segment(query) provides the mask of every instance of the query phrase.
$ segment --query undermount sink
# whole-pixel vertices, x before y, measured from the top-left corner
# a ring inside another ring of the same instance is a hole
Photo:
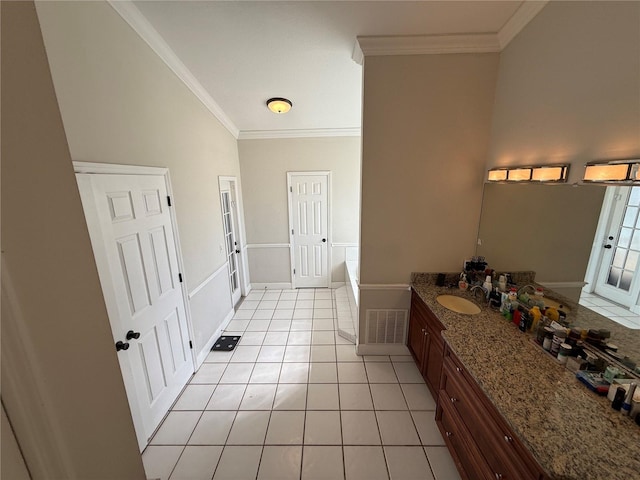
[[[454,312],[468,315],[472,315],[480,313],[481,309],[477,305],[470,301],[461,297],[452,295],[439,295],[436,299],[439,304],[448,309]]]
[[[546,297],[542,299],[546,308],[551,307],[558,309],[556,310],[561,310],[568,314],[570,312],[570,308],[564,304],[561,303]]]

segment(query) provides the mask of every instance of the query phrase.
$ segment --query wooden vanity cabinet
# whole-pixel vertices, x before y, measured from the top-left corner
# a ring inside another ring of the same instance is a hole
[[[412,293],[408,338],[408,346],[427,385],[434,397],[437,398],[442,368],[444,349],[444,342],[441,333],[444,327],[434,314],[428,308],[413,290]]]
[[[436,422],[461,472],[469,479],[482,478],[504,480],[541,480],[546,478],[543,472],[526,448],[519,442],[501,416],[449,348],[445,347],[441,384],[436,413]]]

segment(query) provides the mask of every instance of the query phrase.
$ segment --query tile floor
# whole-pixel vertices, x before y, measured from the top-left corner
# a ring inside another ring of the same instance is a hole
[[[181,395],[142,455],[148,479],[239,479],[413,480],[455,480],[460,478],[434,421],[435,403],[410,356],[356,356],[353,345],[336,334],[336,300],[331,289],[306,290],[251,292],[240,305],[226,332],[242,334],[241,342],[233,352],[212,352]]]
[[[626,308],[599,296],[593,293],[587,293],[583,292],[580,297],[579,304],[584,306],[600,314],[609,318],[614,321],[631,329],[640,329],[640,316]]]

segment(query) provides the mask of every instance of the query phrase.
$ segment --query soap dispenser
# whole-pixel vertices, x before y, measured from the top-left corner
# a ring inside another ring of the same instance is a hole
[[[490,293],[493,289],[492,279],[490,275],[487,275],[484,282],[483,286],[486,290],[488,296]]]
[[[465,273],[462,273],[460,279],[459,283],[458,283],[460,290],[467,290],[468,286],[467,278]]]

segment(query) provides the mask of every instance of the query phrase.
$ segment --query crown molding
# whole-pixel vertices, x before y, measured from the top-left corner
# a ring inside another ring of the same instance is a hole
[[[107,0],[110,5],[132,28],[151,48],[204,105],[237,140],[240,131],[200,83],[138,9],[131,0]]]
[[[240,131],[238,138],[240,140],[267,139],[290,138],[334,137],[356,137],[361,136],[361,128],[356,127],[352,128],[330,128],[308,129],[276,130],[248,130]]]
[[[534,17],[542,10],[549,0],[531,0],[523,2],[516,11],[499,31],[494,33],[399,36],[360,36],[356,38],[352,53],[352,60],[363,66],[364,56],[404,55],[446,54],[465,53],[490,53],[501,52]]]
[[[524,1],[522,4],[500,30],[497,34],[501,50],[505,48],[523,29],[546,5],[549,0],[538,0],[534,1]]]
[[[359,36],[356,41],[359,46],[354,46],[352,57],[354,61],[361,64],[364,56],[405,55],[441,54],[464,53],[479,53],[500,52],[500,47],[497,34],[493,33],[481,33],[476,34],[434,35],[396,36]]]

